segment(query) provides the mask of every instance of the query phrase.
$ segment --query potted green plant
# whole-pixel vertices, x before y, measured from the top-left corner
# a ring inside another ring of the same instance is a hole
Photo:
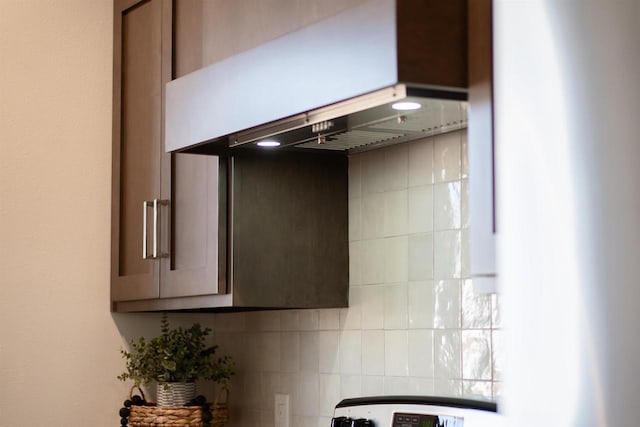
[[[126,370],[117,377],[121,380],[133,380],[135,387],[146,386],[153,382],[157,383],[158,399],[158,404],[162,406],[181,406],[195,397],[195,380],[211,380],[227,388],[233,372],[233,363],[229,356],[215,357],[217,345],[208,346],[205,340],[211,332],[211,328],[204,328],[197,323],[188,328],[171,328],[165,312],[161,321],[161,335],[148,340],[143,337],[131,341],[131,351],[122,349],[121,353],[126,362]]]

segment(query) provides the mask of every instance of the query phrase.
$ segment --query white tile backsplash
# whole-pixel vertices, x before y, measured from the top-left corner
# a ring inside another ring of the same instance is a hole
[[[469,228],[469,192],[468,194],[469,188],[469,184],[467,179],[465,179],[460,182],[461,188],[460,192],[461,212],[461,228],[465,229]],[[357,226],[357,222],[355,225]]]
[[[383,239],[384,251],[384,283],[389,283],[404,282],[408,281],[409,270],[408,249],[409,251],[408,243],[409,239],[407,235],[388,238]]]
[[[409,381],[407,394],[412,395],[429,396],[433,396],[435,393],[435,388],[434,379],[430,378],[413,377],[409,377]]]
[[[362,238],[362,198],[352,198],[348,200],[349,220],[349,241],[351,242],[359,240]]]
[[[298,319],[299,325],[300,330],[317,330],[319,325],[319,310],[300,310],[298,315]]]
[[[461,178],[462,165],[461,150],[461,132],[452,132],[435,136],[434,153],[434,182],[445,182],[457,180]]]
[[[459,396],[486,399],[500,395],[504,361],[502,349],[502,322],[498,296],[474,296],[468,268],[468,169],[466,131],[459,131],[350,156],[349,165],[349,234],[350,308],[219,314],[216,319],[215,339],[219,342],[221,354],[230,354],[236,360],[238,374],[233,381],[234,393],[231,427],[273,426],[273,393],[291,394],[292,425],[328,426],[334,405],[342,398],[390,394]]]
[[[408,193],[408,210],[409,234],[419,233],[432,232],[434,227],[433,188],[432,184],[423,186],[409,188]]]
[[[379,150],[384,157],[384,164],[383,169],[378,173],[382,173],[384,184],[382,189],[386,192],[398,190],[405,190],[408,186],[409,164],[409,148],[407,144],[400,145],[386,148]]]
[[[349,164],[348,178],[349,177],[348,187],[348,191],[349,199],[360,198],[362,197],[362,191],[361,187],[362,181],[362,157],[351,157]]]
[[[385,285],[384,294],[384,312],[383,317],[384,329],[407,329],[408,325],[408,287],[406,283],[399,283],[395,284]]]
[[[383,193],[383,236],[386,237],[406,235],[408,232],[408,192],[406,188],[402,190],[391,191]]]
[[[384,376],[384,394],[389,395],[399,395],[406,394],[406,391],[409,387],[409,377],[402,377]]]
[[[409,328],[414,329],[423,328],[433,328],[435,302],[434,285],[433,281],[420,281],[418,282],[410,282],[408,286],[408,312]]]
[[[410,330],[408,333],[408,358],[409,376],[414,377],[422,377],[433,378],[434,374],[433,343],[433,330],[422,329],[420,330]]]
[[[359,286],[350,287],[349,294],[349,308],[340,309],[339,314],[339,329],[346,330],[358,330],[362,329],[361,308],[363,301],[363,290],[367,287]]]
[[[362,299],[361,312],[361,325],[364,330],[377,329],[382,329],[384,326],[384,285],[372,285],[370,286],[363,286],[359,287]]]
[[[297,408],[297,413],[304,416],[311,416],[316,417],[319,413],[319,406],[320,388],[319,379],[320,375],[316,373],[311,373],[303,372],[298,377],[298,386],[295,394],[297,398]]]
[[[362,397],[361,377],[360,375],[340,375],[341,380],[340,395],[341,399],[349,398]]]
[[[299,339],[300,350],[299,363],[301,372],[319,372],[319,346],[320,344],[318,332],[300,332]],[[325,342],[323,344],[334,344]]]
[[[319,310],[319,330],[335,330],[340,329],[340,323],[341,309],[328,309],[324,310]]]
[[[339,344],[340,348],[340,374],[361,374],[362,370],[362,330],[352,331],[345,330],[340,333],[340,340]]]
[[[413,234],[408,237],[408,275],[410,281],[414,281],[429,280],[433,278],[434,270],[434,233],[426,233],[422,234]]]
[[[362,396],[373,396],[380,395],[384,394],[384,376],[362,376]]]
[[[460,304],[461,300],[460,287],[460,280],[441,280],[434,283],[434,307],[433,328],[459,329],[461,325],[461,319]]]
[[[280,340],[280,372],[298,372],[300,369],[300,332],[282,332]]]
[[[361,265],[362,271],[360,275],[362,284],[377,284],[384,283],[385,267],[385,249],[386,244],[384,239],[373,239],[371,240],[365,240],[361,241]]]
[[[492,377],[491,342],[491,331],[483,330],[462,330],[462,341],[463,379],[468,380],[483,380],[490,381]]]
[[[395,377],[408,375],[408,330],[393,330],[391,331],[385,331],[385,377],[393,376]]]
[[[434,330],[434,367],[435,377],[441,379],[460,379],[462,374],[461,370],[462,358],[461,346],[462,346],[460,330]]]
[[[340,401],[341,391],[341,376],[334,374],[321,374],[319,377],[319,411],[320,415],[331,416],[333,412],[336,402]]]
[[[459,397],[463,395],[462,380],[444,379],[435,379],[434,384],[435,394],[442,396]]]
[[[385,371],[385,335],[384,331],[378,330],[374,330],[370,331],[362,331],[362,375],[384,375]]]
[[[467,279],[462,282],[461,320],[463,329],[491,329],[492,320],[491,301],[491,296],[483,294],[479,295],[475,294],[473,290],[473,284],[471,280]]]
[[[364,245],[364,241],[354,241],[349,243],[349,278],[351,286],[363,284],[363,279]]]
[[[461,184],[459,180],[454,182],[442,183],[434,185],[434,204],[433,208],[434,212],[434,230],[444,230],[457,229],[461,228]]]
[[[428,185],[433,184],[434,180],[434,145],[431,138],[426,138],[426,139],[409,144],[409,187]]]
[[[385,150],[373,150],[361,154],[360,156],[361,168],[361,193],[363,197],[369,194],[383,192],[385,187],[385,181],[387,178],[388,173],[385,167]]]
[[[460,278],[462,273],[462,260],[461,253],[462,247],[461,234],[461,230],[451,230],[447,231],[438,231],[433,234],[433,247],[434,259],[433,274],[435,279],[456,278]]]
[[[467,129],[465,129],[460,132],[461,136],[461,178],[468,178],[469,168],[468,148]]]
[[[362,199],[362,205],[361,209],[362,213],[361,224],[361,231],[362,239],[372,239],[384,237],[384,229],[385,199],[385,193],[370,193],[364,195]]]
[[[299,331],[299,311],[295,310],[285,310],[281,312],[281,325],[282,331]]]
[[[320,331],[318,334],[318,348],[319,370],[320,373],[340,373],[340,331]]]

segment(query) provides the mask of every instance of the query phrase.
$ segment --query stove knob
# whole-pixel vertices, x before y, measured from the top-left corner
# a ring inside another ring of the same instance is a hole
[[[346,417],[336,417],[334,418],[333,418],[331,423],[331,427],[350,427],[350,419]]]
[[[363,418],[359,418],[361,419],[352,420],[350,427],[375,427],[372,421]]]
[[[341,427],[352,427],[353,419],[349,418],[345,418],[340,426]]]

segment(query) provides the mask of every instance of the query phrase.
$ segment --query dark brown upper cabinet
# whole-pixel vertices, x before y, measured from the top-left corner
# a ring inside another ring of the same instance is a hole
[[[167,82],[200,68],[202,64],[202,1],[174,2],[167,0],[116,0],[114,4],[114,77],[111,279],[111,310],[121,312],[168,310],[225,310],[271,308],[344,307],[348,301],[347,182],[347,158],[337,155],[311,156],[302,153],[279,156],[250,151],[217,155],[167,154],[164,149],[164,87]]]
[[[114,4],[114,69],[112,213],[111,290],[112,309],[119,312],[129,301],[146,301],[170,298],[187,298],[202,295],[218,294],[225,291],[218,281],[218,174],[218,158],[164,154],[163,143],[163,118],[164,84],[173,78],[172,22],[173,18],[172,2],[168,0],[117,0]],[[183,300],[184,307],[194,305]]]

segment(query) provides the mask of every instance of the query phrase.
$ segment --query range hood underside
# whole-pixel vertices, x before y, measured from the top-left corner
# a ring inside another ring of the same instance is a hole
[[[328,107],[310,112],[298,117],[287,119],[245,132],[233,135],[229,139],[228,143],[231,148],[246,145],[251,146],[264,139],[276,140],[281,143],[281,147],[343,151],[354,153],[418,139],[461,129],[467,127],[467,103],[456,99],[427,98],[428,95],[445,96],[452,98],[464,99],[466,94],[458,92],[444,92],[409,90],[403,85],[397,85],[389,88]],[[396,111],[391,106],[398,101],[414,102],[422,107],[411,111]],[[381,105],[372,106],[375,100]],[[349,115],[337,116],[348,111]]]
[[[269,140],[280,142],[279,149],[302,149],[344,151],[351,153],[366,151],[390,145],[412,141],[435,135],[462,129],[467,127],[467,110],[466,93],[460,91],[445,89],[436,90],[408,88],[401,83],[390,87],[326,107],[276,121],[211,141],[204,145],[194,147],[186,152],[215,154],[218,149],[256,148],[258,142]],[[414,102],[422,107],[411,111],[396,111],[391,106],[398,101]]]

